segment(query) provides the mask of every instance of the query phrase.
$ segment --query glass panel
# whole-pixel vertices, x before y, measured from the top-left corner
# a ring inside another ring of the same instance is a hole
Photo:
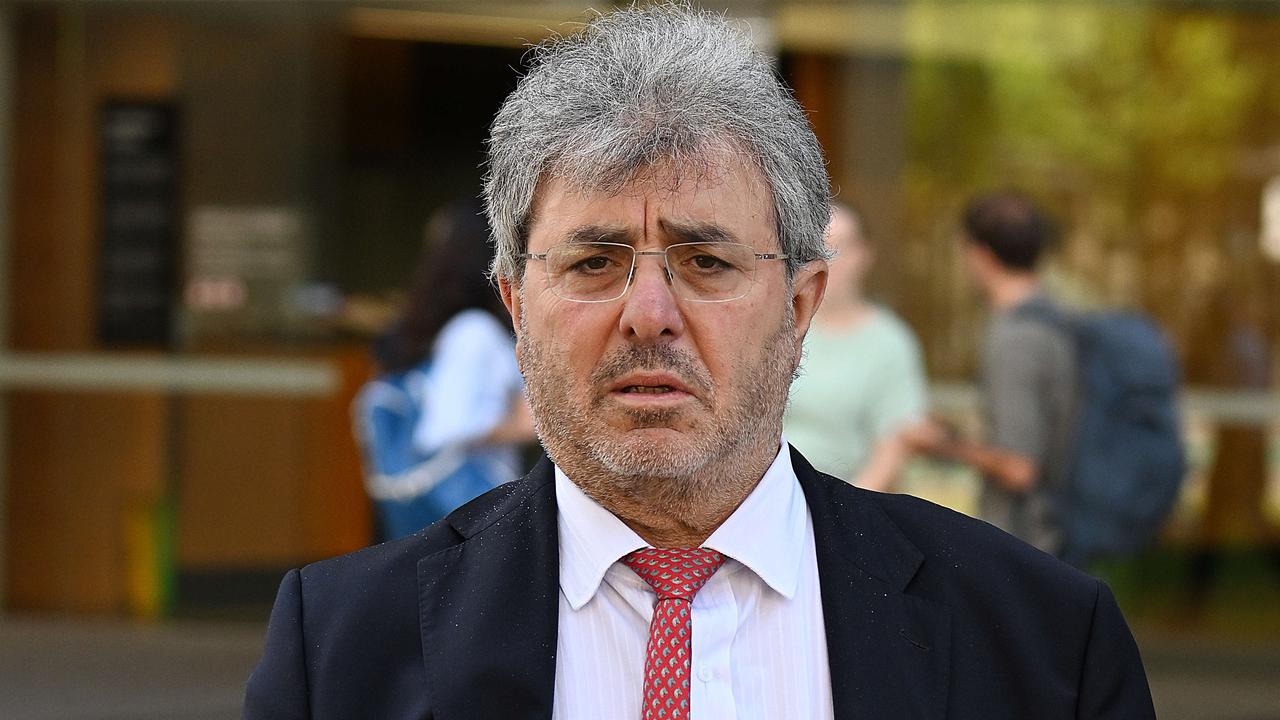
[[[745,245],[733,243],[694,243],[673,245],[666,250],[671,271],[690,298],[702,300],[719,300],[734,299],[744,294],[750,284],[756,261],[753,248]]]
[[[556,246],[547,253],[546,264],[549,282],[559,295],[568,299],[583,300],[605,300],[620,296],[624,290],[634,257],[634,249],[627,245],[599,243],[570,243]]]

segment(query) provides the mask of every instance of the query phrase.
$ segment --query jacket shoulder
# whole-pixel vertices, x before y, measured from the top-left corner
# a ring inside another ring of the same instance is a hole
[[[540,488],[537,478],[526,478],[500,487],[471,501],[446,518],[410,536],[304,566],[284,578],[269,625],[264,656],[248,687],[245,717],[287,717],[277,709],[286,707],[299,716],[350,717],[424,717],[431,697],[422,668],[424,663],[420,618],[419,562],[462,544],[471,534],[518,512]]]
[[[998,592],[1010,600],[1019,597],[1041,598],[1049,596],[1078,605],[1082,611],[1092,606],[1098,591],[1097,579],[986,522],[913,496],[859,491],[865,493],[867,501],[875,503],[924,557],[914,584],[921,591],[952,589],[984,595]]]
[[[921,555],[921,561],[905,592],[944,608],[951,618],[951,646],[956,652],[952,668],[952,700],[959,706],[984,708],[983,717],[1054,717],[1061,709],[1075,707],[1074,717],[1155,718],[1140,654],[1116,601],[1103,582],[989,524],[914,497],[865,492],[865,501],[876,504]],[[1000,698],[1007,712],[998,711],[991,698]]]

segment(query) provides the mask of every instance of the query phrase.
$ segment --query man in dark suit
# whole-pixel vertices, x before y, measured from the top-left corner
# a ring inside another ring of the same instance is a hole
[[[517,331],[517,352],[540,437],[549,458],[523,479],[484,495],[412,537],[292,571],[284,579],[271,619],[263,659],[248,683],[245,718],[1148,718],[1154,716],[1139,653],[1114,601],[1104,585],[985,524],[909,497],[868,493],[816,472],[781,440],[781,417],[806,330],[825,289],[829,187],[820,151],[802,112],[743,32],[718,16],[667,5],[621,11],[595,19],[576,35],[543,46],[493,123],[486,200],[496,245],[494,272]]]

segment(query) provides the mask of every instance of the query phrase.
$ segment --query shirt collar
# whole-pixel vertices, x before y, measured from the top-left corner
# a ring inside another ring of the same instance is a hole
[[[739,507],[712,534],[703,544],[728,556],[750,569],[774,590],[788,599],[793,598],[798,586],[801,560],[804,556],[805,535],[808,530],[807,506],[792,465],[785,437],[780,443],[780,451],[761,480]]]
[[[558,508],[558,528],[560,544],[560,586],[572,608],[577,611],[593,597],[605,574],[612,564],[628,553],[647,546],[644,540],[620,520],[589,497],[556,466],[554,471],[556,496]]]
[[[792,466],[787,444],[783,438],[778,454],[760,481],[746,499],[707,540],[702,546],[717,550],[747,567],[778,593],[789,599],[796,593],[807,525],[807,508]],[[593,597],[609,568],[623,556],[648,544],[620,520],[589,497],[557,467],[554,471],[560,546],[560,586],[572,608],[577,611]]]

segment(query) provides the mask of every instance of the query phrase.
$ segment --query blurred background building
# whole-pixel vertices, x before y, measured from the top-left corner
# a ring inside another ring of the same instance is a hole
[[[370,373],[367,343],[388,321],[421,247],[422,224],[432,209],[479,185],[488,121],[517,78],[526,44],[571,29],[588,5],[581,2],[289,2],[0,0],[0,606],[9,611],[145,617],[246,616],[261,620],[284,569],[366,545],[371,521],[349,417],[350,398]],[[1280,360],[1280,3],[1252,0],[1002,2],[744,0],[709,4],[747,20],[810,112],[840,198],[858,205],[879,244],[874,293],[908,320],[922,340],[938,409],[964,418],[973,416],[972,379],[981,310],[963,274],[956,237],[959,209],[976,191],[1016,185],[1043,201],[1066,229],[1052,272],[1056,292],[1084,305],[1139,307],[1157,318],[1175,340],[1184,363],[1193,472],[1160,550],[1110,576],[1128,610],[1159,624],[1198,624],[1280,639]],[[906,488],[965,510],[975,481],[947,468],[918,466]]]

